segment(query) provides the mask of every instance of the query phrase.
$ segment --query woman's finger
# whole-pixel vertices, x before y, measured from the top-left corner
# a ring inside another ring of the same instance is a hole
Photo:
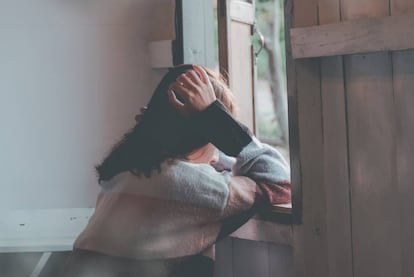
[[[177,98],[173,90],[171,89],[169,89],[167,95],[168,93],[168,98],[171,105],[175,108],[181,113],[185,113],[185,108],[183,103],[177,99]]]
[[[207,84],[209,80],[208,77],[207,73],[205,72],[203,68],[197,65],[193,65],[193,69],[199,74],[201,80],[206,84]]]
[[[193,70],[190,70],[186,72],[186,76],[196,85],[196,84],[200,83],[201,79],[197,73]]]
[[[191,90],[185,87],[183,83],[176,81],[178,82],[174,82],[170,87],[170,89],[174,90],[174,92],[178,94],[179,97],[185,101],[187,101],[192,92],[191,91]]]
[[[190,76],[186,74],[181,74],[177,79],[177,81],[183,83],[184,87],[185,87],[193,91],[197,89],[197,84],[192,80]]]

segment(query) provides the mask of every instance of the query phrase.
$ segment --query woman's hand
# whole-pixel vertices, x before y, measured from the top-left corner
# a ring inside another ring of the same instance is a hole
[[[168,92],[169,101],[182,115],[190,115],[194,113],[202,111],[216,100],[214,90],[206,72],[200,67],[196,65],[193,65],[194,70],[190,70],[180,75],[175,82],[170,85]],[[184,102],[184,103],[177,99],[177,94]]]

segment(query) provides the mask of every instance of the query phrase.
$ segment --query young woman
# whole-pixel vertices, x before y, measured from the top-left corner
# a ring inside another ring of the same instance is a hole
[[[63,270],[63,276],[99,276],[202,277],[213,276],[214,246],[215,242],[236,230],[262,206],[290,202],[290,189],[288,165],[276,150],[259,142],[246,128],[232,117],[235,111],[232,94],[221,77],[209,69],[194,65],[182,65],[170,69],[156,89],[146,110],[135,127],[117,144],[97,168],[98,177],[102,190],[98,197],[95,211],[85,229],[76,240],[73,251]]]

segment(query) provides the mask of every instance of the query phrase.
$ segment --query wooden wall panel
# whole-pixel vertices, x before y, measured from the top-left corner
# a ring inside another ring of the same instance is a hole
[[[233,239],[236,241],[233,245],[233,276],[236,277],[269,276],[269,256],[267,243],[263,242],[258,242],[246,240]]]
[[[348,150],[346,112],[346,102],[344,82],[343,63],[343,57],[339,57],[321,58],[321,87],[323,122],[323,135],[324,183],[326,194],[326,212],[329,276],[342,277],[347,277],[352,276],[352,246],[349,190],[350,190],[348,166]],[[340,0],[319,0],[319,24],[327,24],[341,21]]]
[[[296,248],[304,247],[305,263],[305,272],[311,273],[311,276],[327,276],[328,269],[327,264],[328,258],[327,253],[326,230],[326,211],[325,192],[323,184],[323,171],[324,163],[322,155],[323,151],[322,139],[322,114],[319,73],[320,69],[320,64],[318,60],[311,60],[307,61],[297,61],[296,66],[297,78],[302,81],[297,82],[299,119],[299,132],[301,163],[301,182],[303,194],[303,225],[294,227],[298,229],[302,228],[301,232],[304,239],[303,245],[295,245]]]
[[[352,233],[353,247],[354,277],[362,277],[400,276],[401,269],[400,258],[400,241],[399,200],[396,196],[395,140],[394,135],[395,117],[393,103],[392,69],[391,54],[386,52],[374,54],[349,56],[345,58],[345,84],[347,92],[347,108],[349,128],[350,177],[352,193]],[[379,16],[386,16],[390,13],[388,0],[367,0],[362,2],[355,0],[342,1],[342,18],[346,20]]]
[[[414,196],[414,173],[413,169],[414,159],[414,111],[413,107],[414,103],[414,51],[408,51],[406,52],[397,52],[393,54],[393,59],[395,106],[397,125],[396,135],[397,141],[397,179],[401,210],[401,232],[400,237],[401,241],[402,267],[402,277],[414,276],[414,225],[413,214],[414,206],[413,202]]]
[[[295,91],[289,93],[289,97],[296,96],[297,104],[299,139],[299,152],[301,171],[301,176],[303,215],[303,224],[299,226],[294,226],[295,272],[295,276],[328,276],[328,260],[326,236],[326,211],[325,192],[323,184],[323,159],[321,155],[323,151],[321,95],[320,84],[320,63],[318,59],[296,61],[292,64],[288,63],[288,73],[294,67],[296,83],[294,87]],[[293,0],[293,7],[294,13],[292,27],[301,27],[318,25],[318,0]],[[288,89],[292,89],[291,83]]]
[[[400,254],[399,201],[397,193],[396,174],[395,175],[394,118],[391,53],[379,53],[366,55],[356,55],[346,59],[346,85],[348,97],[350,175],[352,190],[352,221],[354,272],[355,277],[362,277],[400,276]]]
[[[351,228],[350,205],[350,190],[348,166],[347,126],[346,121],[346,106],[343,75],[343,62],[342,57],[333,57],[321,59],[321,73],[322,77],[321,82],[323,114],[324,122],[324,184],[326,192],[327,234],[329,269],[329,276],[344,277],[352,276],[352,243]]]
[[[295,266],[302,266],[301,270],[296,270],[297,276],[352,276],[357,277],[414,276],[414,222],[412,218],[414,191],[413,182],[414,172],[411,168],[414,161],[414,110],[412,106],[414,102],[414,51],[386,52],[365,55],[359,54],[344,57],[320,58],[320,68],[316,59],[311,59],[292,62],[290,74],[294,84],[289,87],[289,96],[297,94],[299,122],[301,179],[303,192],[304,226],[295,227]],[[303,27],[348,20],[406,14],[414,14],[414,2],[410,0],[318,0],[318,22],[312,22],[315,1],[294,0],[293,27]],[[317,108],[321,109],[321,128],[314,117],[317,113],[314,108],[318,87],[316,80],[320,81],[321,104]],[[313,247],[314,255],[323,254],[317,258],[324,259],[328,252],[328,275],[323,262],[311,264],[312,258],[309,250]],[[307,235],[318,225],[322,227],[319,239]],[[318,166],[323,168],[323,186],[314,185],[321,175]],[[315,167],[310,166],[307,156],[312,154],[317,161]],[[311,137],[315,149],[302,140]],[[307,201],[321,200],[323,204],[313,205]],[[320,196],[315,195],[314,187],[320,188]],[[320,138],[322,138],[322,151],[318,154]],[[302,95],[306,89],[309,95]],[[322,136],[315,133],[315,128]]]
[[[342,0],[341,3],[341,18],[344,20],[350,20],[354,19],[365,18],[380,17],[389,15],[389,0]]]
[[[231,237],[227,237],[216,244],[215,270],[214,277],[233,277],[233,240]]]
[[[215,277],[293,277],[293,248],[290,246],[266,242],[259,242],[229,237],[222,240],[216,244],[216,248]]]
[[[411,0],[390,0],[391,11],[391,15],[411,14],[414,14],[414,2]]]
[[[413,107],[414,103],[414,51],[403,51],[401,52],[394,52],[392,57],[393,61],[395,107],[397,126],[396,134],[397,142],[397,148],[396,152],[397,162],[397,178],[401,209],[401,233],[402,277],[414,276],[414,222],[412,213],[414,209],[413,198],[414,200],[414,172],[411,167],[414,163],[414,111]],[[391,15],[414,14],[414,1],[410,0],[391,0]]]
[[[293,250],[291,246],[287,246],[272,244],[268,244],[269,250],[269,277],[294,277],[293,260]]]

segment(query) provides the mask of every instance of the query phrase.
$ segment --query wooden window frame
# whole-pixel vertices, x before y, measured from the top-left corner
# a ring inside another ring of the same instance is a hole
[[[289,213],[274,211],[270,211],[259,216],[257,218],[261,220],[270,221],[285,224],[302,224],[302,193],[300,167],[299,148],[298,114],[297,103],[297,97],[295,93],[295,81],[288,79],[293,76],[292,72],[293,68],[293,60],[290,49],[290,35],[292,8],[290,1],[286,1],[285,8],[285,22],[286,44],[287,49],[286,53],[288,93],[289,131],[290,159],[292,190],[292,209]],[[176,0],[176,38],[173,43],[174,65],[190,62],[185,60],[184,47],[185,43],[183,35],[183,0]],[[227,22],[219,18],[225,16],[226,6],[226,0],[216,0],[219,8],[218,15],[219,36],[227,36]],[[226,76],[228,67],[228,58],[227,60],[228,51],[227,46],[220,45],[222,39],[219,38],[219,46],[220,72]]]

